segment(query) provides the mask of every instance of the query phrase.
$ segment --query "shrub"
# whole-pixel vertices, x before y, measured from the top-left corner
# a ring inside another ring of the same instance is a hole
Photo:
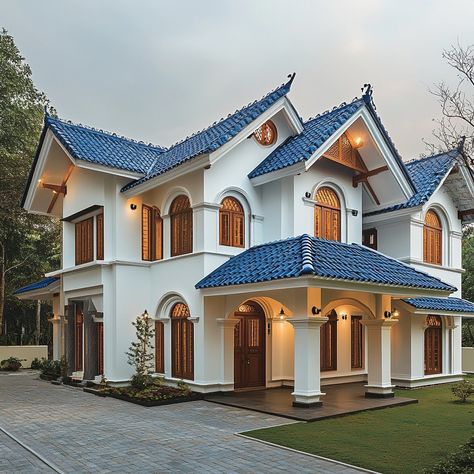
[[[474,384],[467,380],[463,380],[463,381],[454,385],[451,389],[453,394],[458,398],[460,402],[465,403],[468,398],[472,395],[474,394]]]
[[[62,360],[49,360],[43,359],[41,366],[41,378],[48,380],[55,380],[59,378],[62,374]]]
[[[46,359],[45,358],[39,359],[35,357],[32,361],[31,364],[31,369],[36,370],[41,370],[43,366],[43,365],[46,361]]]
[[[8,357],[10,358],[1,361],[0,364],[0,369],[6,371],[18,371],[22,366],[22,360],[19,359],[15,357]]]
[[[433,468],[423,471],[428,474],[445,474],[474,473],[474,435],[467,444],[462,446],[456,451],[450,455],[444,460],[435,465]]]
[[[141,391],[139,390],[143,390],[152,384],[153,384],[153,379],[150,375],[138,374],[134,374],[131,379],[131,387],[136,390]]]

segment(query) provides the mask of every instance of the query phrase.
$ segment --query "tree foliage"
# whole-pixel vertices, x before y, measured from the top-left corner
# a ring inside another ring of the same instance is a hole
[[[58,267],[59,261],[59,226],[57,222],[48,217],[29,214],[20,208],[20,203],[41,131],[42,125],[43,109],[48,103],[45,95],[37,90],[32,80],[32,73],[15,44],[13,37],[3,29],[0,33],[0,335],[3,335],[4,319],[9,321],[8,327],[13,328],[18,325],[21,315],[25,314],[34,321],[34,305],[30,302],[20,302],[11,295],[15,289],[43,276],[45,272]]]

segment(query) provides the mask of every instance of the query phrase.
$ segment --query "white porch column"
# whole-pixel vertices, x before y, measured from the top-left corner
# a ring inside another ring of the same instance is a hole
[[[292,394],[294,397],[293,406],[304,407],[311,407],[323,405],[319,398],[325,394],[320,391],[320,327],[329,319],[326,317],[307,317],[305,318],[291,318],[287,320],[294,326],[294,391]]]
[[[366,397],[371,398],[386,398],[394,396],[391,380],[391,327],[399,321],[395,319],[388,318],[389,319],[362,320],[361,323],[367,327],[368,351],[368,383],[366,386]]]
[[[221,333],[221,347],[220,352],[221,356],[220,375],[221,384],[228,385],[234,385],[234,329],[239,320],[236,318],[231,318],[227,319],[223,318],[218,318],[216,321],[220,327]]]

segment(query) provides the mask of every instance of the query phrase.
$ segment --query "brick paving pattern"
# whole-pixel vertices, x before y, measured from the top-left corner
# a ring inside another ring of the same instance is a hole
[[[16,376],[0,377],[0,426],[64,472],[106,472],[239,473],[307,472],[347,474],[360,471],[239,437],[233,433],[264,427],[268,427],[291,422],[287,419],[201,401],[148,408],[113,399],[96,397],[79,389],[52,385],[28,373]],[[0,433],[0,472],[48,472],[48,467],[11,439]]]

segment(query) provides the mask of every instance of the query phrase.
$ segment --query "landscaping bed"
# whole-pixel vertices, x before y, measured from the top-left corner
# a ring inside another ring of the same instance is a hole
[[[130,386],[122,387],[99,386],[98,388],[91,388],[87,387],[83,389],[86,393],[91,393],[98,396],[105,397],[110,397],[148,407],[166,405],[198,400],[202,399],[202,394],[190,391],[187,386],[173,387],[165,385],[160,381],[155,381],[145,388],[140,390]]]

